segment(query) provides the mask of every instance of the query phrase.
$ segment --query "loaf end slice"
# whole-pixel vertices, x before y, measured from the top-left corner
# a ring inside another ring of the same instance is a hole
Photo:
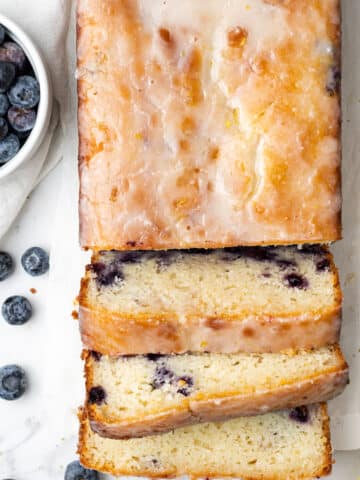
[[[139,250],[311,243],[325,243],[341,238],[340,146],[340,1],[334,0],[255,0],[246,5],[245,0],[209,1],[112,0],[107,8],[100,0],[78,0],[78,53],[77,57],[80,196],[80,240],[83,247],[94,249]]]

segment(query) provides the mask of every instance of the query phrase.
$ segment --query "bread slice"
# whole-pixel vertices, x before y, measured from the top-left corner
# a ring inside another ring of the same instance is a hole
[[[161,435],[124,440],[115,440],[102,437],[92,431],[84,410],[82,414],[78,452],[81,463],[86,467],[117,476],[128,475],[151,477],[174,477],[188,474],[191,478],[210,477],[225,478],[230,476],[244,480],[296,480],[317,478],[330,473],[332,462],[328,415],[326,405],[322,404],[252,417],[244,417],[222,423],[207,423],[182,428]]]
[[[277,352],[290,348],[316,348],[337,342],[339,338],[341,305],[341,295],[338,276],[331,253],[325,248],[311,244],[300,249],[296,247],[250,247],[210,250],[139,252],[96,252],[82,282],[80,296],[80,327],[85,348],[110,355],[127,354],[203,352],[235,353],[240,352]]]
[[[348,380],[348,369],[339,347],[335,346],[312,351],[303,351],[278,354],[191,354],[164,356],[155,355],[124,357],[117,358],[104,356],[91,352],[84,352],[85,363],[87,398],[87,413],[93,430],[103,436],[113,438],[127,438],[149,435],[200,422],[220,421],[240,416],[251,415],[328,400],[342,392]]]

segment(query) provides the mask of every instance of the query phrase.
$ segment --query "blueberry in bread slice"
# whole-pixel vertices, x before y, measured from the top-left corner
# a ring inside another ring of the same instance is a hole
[[[103,356],[94,352],[84,352],[87,396],[86,406],[91,428],[102,436],[116,438],[139,437],[167,431],[186,425],[203,422],[224,420],[240,416],[251,415],[328,400],[342,392],[348,380],[348,367],[338,346],[329,346],[317,350],[267,354],[205,354],[161,355],[151,354],[143,356],[115,357]]]
[[[302,247],[244,247],[209,250],[116,252],[112,251],[95,253],[82,281],[80,296],[80,328],[84,345],[87,349],[110,355],[127,354],[202,352],[234,353],[239,352],[277,352],[290,348],[317,348],[338,342],[342,299],[336,267],[327,248],[315,245]]]
[[[244,417],[220,423],[207,423],[190,426],[159,435],[123,440],[116,440],[102,437],[92,431],[84,409],[80,417],[81,423],[79,445],[80,462],[86,467],[117,476],[130,475],[154,478],[174,477],[187,475],[193,478],[221,478],[232,477],[247,480],[294,480],[318,478],[331,472],[332,460],[328,418],[326,404],[303,407],[258,416]]]

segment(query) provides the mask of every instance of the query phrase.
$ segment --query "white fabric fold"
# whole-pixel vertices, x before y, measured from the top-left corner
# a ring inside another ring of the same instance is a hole
[[[61,158],[61,146],[58,142],[55,148],[51,148],[52,138],[58,124],[59,116],[57,104],[55,105],[48,132],[34,157],[30,159],[23,165],[0,181],[0,238],[6,233],[15,219],[22,207],[28,195],[38,183],[43,178],[51,171]]]

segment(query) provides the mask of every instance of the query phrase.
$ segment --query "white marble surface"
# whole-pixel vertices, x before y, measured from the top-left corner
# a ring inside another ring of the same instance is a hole
[[[54,220],[61,178],[61,167],[55,170],[38,188],[29,199],[24,210],[9,233],[0,243],[0,248],[10,252],[17,261],[17,267],[14,275],[0,286],[0,303],[10,294],[22,294],[28,296],[34,307],[34,316],[27,325],[13,328],[0,319],[0,365],[14,362],[23,366],[29,374],[30,387],[27,393],[19,400],[15,402],[0,401],[0,480],[11,477],[15,480],[62,480],[65,466],[76,457],[76,409],[82,398],[82,379],[81,364],[78,360],[80,350],[76,322],[71,322],[70,314],[61,320],[52,311],[57,305],[47,305],[48,276],[33,278],[26,275],[19,264],[19,258],[26,248],[36,245],[49,249],[54,235]],[[336,462],[331,480],[360,480],[360,451],[335,453]],[[51,331],[57,331],[61,325],[54,325],[54,321],[63,321],[64,331],[68,332],[69,342],[59,346],[56,355],[58,359],[54,362],[49,350]],[[69,369],[69,363],[62,360],[69,357],[74,357],[73,368]],[[29,288],[36,288],[37,294],[31,294]],[[62,407],[66,402],[66,410]]]

